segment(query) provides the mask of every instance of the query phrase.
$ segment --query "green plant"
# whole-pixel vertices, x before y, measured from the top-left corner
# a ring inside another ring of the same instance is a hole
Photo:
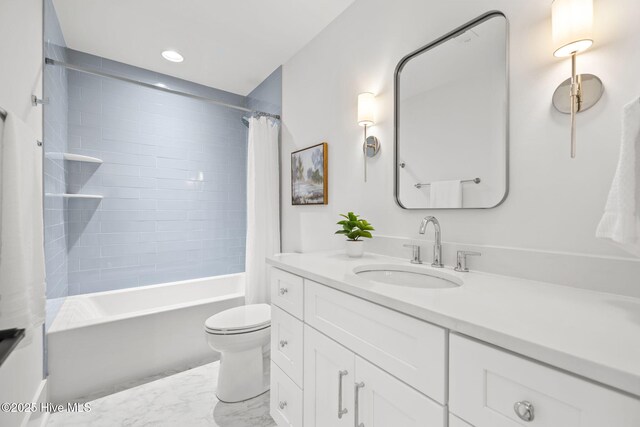
[[[370,231],[375,230],[372,225],[363,219],[359,219],[359,215],[355,215],[352,211],[347,214],[339,214],[346,219],[337,222],[338,225],[342,225],[342,229],[335,232],[335,234],[339,234],[346,235],[348,240],[355,241],[362,237],[368,238],[372,238]]]

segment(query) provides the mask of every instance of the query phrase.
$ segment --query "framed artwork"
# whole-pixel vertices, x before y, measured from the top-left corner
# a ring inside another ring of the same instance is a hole
[[[328,204],[328,184],[327,180],[328,150],[328,144],[324,141],[323,143],[300,150],[291,153],[291,183],[292,205],[324,205]]]

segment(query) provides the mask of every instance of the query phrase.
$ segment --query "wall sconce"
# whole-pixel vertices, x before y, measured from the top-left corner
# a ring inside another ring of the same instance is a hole
[[[571,57],[572,74],[570,78],[564,81],[558,86],[553,95],[553,104],[559,112],[571,115],[571,158],[575,158],[576,152],[576,114],[588,109],[597,103],[601,97],[604,90],[602,82],[597,76],[590,74],[576,74],[576,55],[590,47],[593,43],[592,33],[593,19],[593,0],[552,0],[552,26],[553,40],[555,48],[554,57]]]
[[[358,124],[364,127],[363,160],[364,158],[364,181],[367,182],[367,157],[374,157],[380,151],[380,144],[378,138],[374,136],[367,136],[367,127],[374,125],[375,99],[375,94],[366,92],[358,95]]]

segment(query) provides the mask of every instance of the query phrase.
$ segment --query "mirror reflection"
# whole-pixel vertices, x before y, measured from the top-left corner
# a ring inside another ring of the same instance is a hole
[[[484,16],[405,57],[400,61],[396,73],[396,197],[400,206],[407,209],[472,208],[488,208],[498,206],[507,195],[507,114],[508,108],[507,83],[507,22],[505,16],[497,12]]]

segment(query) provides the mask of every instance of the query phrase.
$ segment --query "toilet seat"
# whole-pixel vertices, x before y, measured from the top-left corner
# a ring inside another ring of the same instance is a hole
[[[210,334],[219,335],[229,335],[244,334],[258,331],[270,327],[271,315],[271,307],[267,304],[252,304],[250,305],[241,306],[226,310],[210,317],[205,322],[205,331]]]

